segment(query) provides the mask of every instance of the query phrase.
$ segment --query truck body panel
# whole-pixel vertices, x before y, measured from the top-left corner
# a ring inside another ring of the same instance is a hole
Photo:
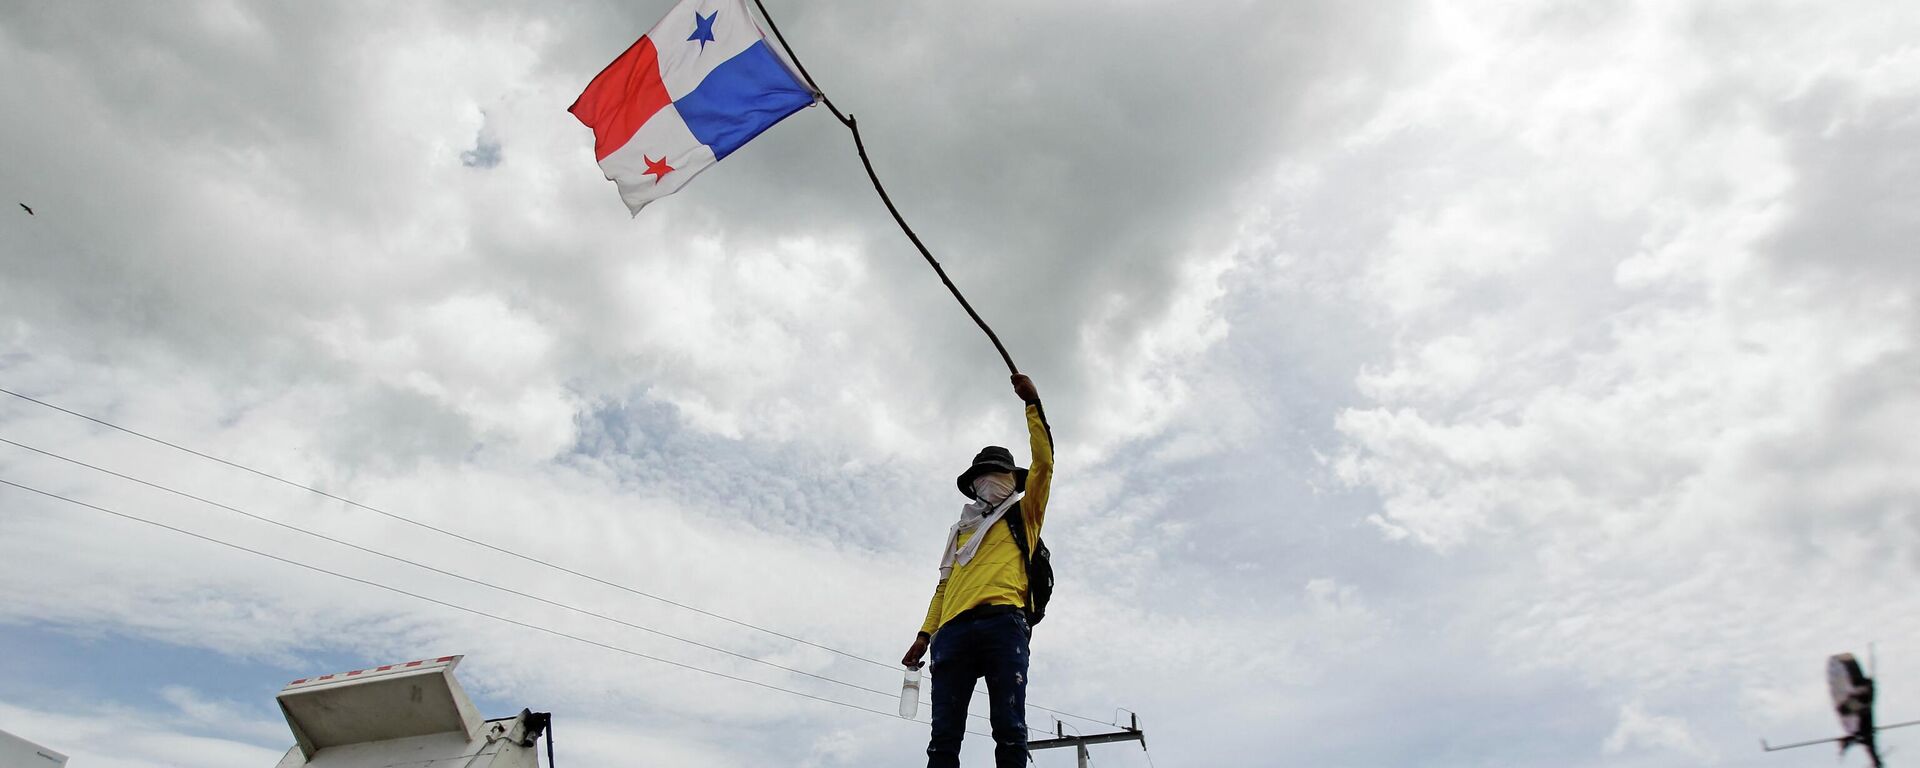
[[[68,759],[66,755],[44,747],[4,731],[0,731],[0,768],[60,768],[66,765]]]
[[[296,680],[285,686],[276,699],[297,742],[277,764],[281,768],[538,768],[536,740],[547,724],[546,716],[524,710],[517,716],[484,721],[452,673],[462,657],[448,656]]]

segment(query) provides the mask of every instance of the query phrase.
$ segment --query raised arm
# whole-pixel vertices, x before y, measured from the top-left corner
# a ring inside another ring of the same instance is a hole
[[[1026,403],[1025,412],[1030,438],[1031,461],[1021,504],[1021,511],[1031,540],[1037,540],[1045,515],[1053,469],[1053,444],[1049,426],[1036,389],[1030,379],[1022,374],[1014,374],[1012,380],[1015,391]]]

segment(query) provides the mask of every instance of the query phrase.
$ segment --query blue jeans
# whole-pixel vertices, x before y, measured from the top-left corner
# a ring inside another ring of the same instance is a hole
[[[939,629],[932,642],[932,724],[928,755],[928,768],[956,768],[968,718],[968,706],[977,680],[985,678],[989,695],[991,731],[995,742],[996,768],[1022,768],[1028,761],[1027,736],[1024,714],[1030,631],[1023,613],[1016,610],[977,619],[952,622]]]

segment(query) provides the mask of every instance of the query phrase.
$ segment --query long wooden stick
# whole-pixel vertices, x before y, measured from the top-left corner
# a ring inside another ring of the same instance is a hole
[[[1020,372],[999,338],[969,303],[904,219],[884,188],[870,160],[854,117],[839,110],[817,85],[786,41],[760,0],[753,0],[780,44],[808,84],[833,114],[852,134],[859,157],[876,191],[895,221],[967,313],[988,337],[1012,374]]]

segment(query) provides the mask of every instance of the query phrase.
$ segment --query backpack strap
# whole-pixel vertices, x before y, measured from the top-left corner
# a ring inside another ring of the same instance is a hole
[[[1045,577],[1047,584],[1036,589],[1034,578],[1034,549],[1027,540],[1024,521],[1017,509],[1008,513],[1005,517],[1011,535],[1022,556],[1023,570],[1028,578],[1026,598],[1028,604],[1023,608],[1023,614],[1026,618],[1030,628],[1040,622],[1045,615],[1036,611],[1035,605],[1036,601],[1044,603],[1051,590],[1051,575]]]
[[[1009,510],[1003,517],[1003,521],[1007,523],[1010,534],[1022,556],[1023,567],[1030,564],[1032,557],[1031,548],[1027,540],[1023,517],[1017,507]]]

